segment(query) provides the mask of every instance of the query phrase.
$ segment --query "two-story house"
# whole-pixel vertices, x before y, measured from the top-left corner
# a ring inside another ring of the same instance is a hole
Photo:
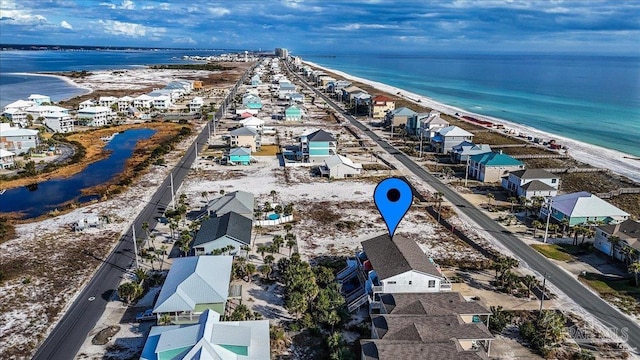
[[[383,95],[379,95],[372,98],[370,106],[372,110],[370,110],[372,118],[377,119],[384,119],[387,112],[395,110],[395,101]]]
[[[332,134],[323,130],[318,130],[300,137],[300,149],[303,162],[316,163],[321,163],[326,159],[337,154],[337,140]]]
[[[452,162],[457,163],[465,163],[469,161],[471,156],[493,152],[489,144],[475,144],[466,140],[461,143],[453,146],[451,150],[450,155]]]
[[[43,124],[47,127],[55,132],[64,133],[70,132],[74,131],[74,122],[71,116],[67,113],[57,112],[49,113],[44,115]]]
[[[491,183],[492,182],[500,182],[503,176],[507,175],[509,172],[521,170],[525,169],[525,164],[518,160],[508,155],[497,152],[490,152],[471,156],[469,160],[469,176],[483,182]]]
[[[88,126],[98,127],[103,126],[107,124],[111,121],[113,117],[113,113],[110,107],[100,106],[94,107],[87,107],[78,111],[77,116],[78,121],[81,125]]]
[[[256,152],[261,146],[261,138],[259,133],[255,130],[251,128],[247,127],[243,127],[232,130],[229,134],[228,141],[230,147],[250,147],[252,152]]]
[[[29,152],[29,150],[37,147],[39,143],[39,134],[38,130],[26,129],[12,126],[8,123],[0,123],[0,148],[12,152],[16,155],[20,155]]]
[[[596,226],[596,234],[594,242],[594,247],[609,256],[613,256],[619,260],[627,263],[640,261],[640,223],[630,219],[628,219],[620,223]],[[615,237],[619,240],[612,244],[611,237]],[[625,248],[629,248],[633,251],[625,251]]]
[[[456,126],[448,126],[436,131],[435,135],[430,138],[430,143],[435,152],[443,154],[449,154],[454,146],[466,141],[473,142],[473,134],[463,129]]]
[[[624,211],[588,192],[583,191],[574,193],[560,195],[550,198],[548,206],[543,206],[540,211],[539,217],[545,219],[549,216],[559,222],[564,219],[568,219],[568,225],[572,226],[580,224],[597,223],[601,222],[607,224],[609,224],[621,222],[629,218],[629,213]],[[549,207],[551,210],[551,214],[549,214]]]
[[[242,246],[251,246],[252,219],[232,211],[230,211],[222,215],[202,221],[200,228],[191,244],[194,256],[201,255],[210,254],[219,249],[223,249],[231,244],[234,248],[229,254],[234,254],[238,252]]]
[[[518,197],[520,196],[524,196],[528,199],[540,196],[544,197],[557,196],[560,180],[559,176],[542,169],[526,169],[510,172],[507,176],[502,178],[502,187],[506,189],[509,193]]]
[[[385,126],[390,126],[397,127],[401,125],[406,125],[409,119],[417,115],[415,111],[406,107],[401,107],[387,113],[385,117],[385,123],[384,121]]]

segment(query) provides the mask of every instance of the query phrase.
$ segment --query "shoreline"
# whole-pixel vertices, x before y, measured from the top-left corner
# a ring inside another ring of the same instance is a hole
[[[80,85],[69,78],[61,75],[47,74],[40,73],[22,72],[13,72],[4,74],[11,75],[28,76],[41,77],[49,77],[58,79],[65,82],[66,84],[85,91],[84,93],[67,98],[59,100],[57,101],[65,101],[75,97],[89,94],[95,92],[92,88]]]
[[[575,160],[600,168],[606,168],[617,174],[624,176],[640,184],[640,163],[638,156],[572,139],[567,137],[520,124],[507,120],[479,114],[460,108],[442,103],[425,96],[421,95],[387,84],[355,76],[345,72],[320,65],[303,59],[303,63],[316,68],[333,73],[349,80],[363,83],[381,91],[397,96],[423,107],[427,107],[445,114],[458,118],[455,113],[472,116],[478,119],[501,124],[507,129],[546,139],[555,139],[560,143],[568,148],[568,155]]]

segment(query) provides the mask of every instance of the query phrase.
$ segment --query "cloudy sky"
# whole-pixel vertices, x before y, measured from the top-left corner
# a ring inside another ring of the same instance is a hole
[[[85,0],[0,0],[0,42],[6,44],[40,44],[248,49],[287,47],[294,53],[356,53],[360,52],[423,53],[434,51],[513,51],[640,54],[640,0],[588,0],[574,1],[552,0],[453,0],[449,1],[321,0],[247,0],[212,1]]]

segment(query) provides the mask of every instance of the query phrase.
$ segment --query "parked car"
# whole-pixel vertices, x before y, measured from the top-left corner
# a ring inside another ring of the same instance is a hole
[[[153,309],[148,309],[143,312],[138,313],[136,316],[136,320],[137,322],[150,321],[154,321],[156,320],[156,316],[153,312],[152,313]]]

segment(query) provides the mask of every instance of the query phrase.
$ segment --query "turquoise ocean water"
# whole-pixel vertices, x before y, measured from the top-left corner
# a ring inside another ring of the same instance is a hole
[[[325,56],[316,54],[299,54],[304,59],[331,68],[407,90],[465,110],[530,126],[558,135],[640,156],[640,57],[610,56],[483,54],[384,55],[369,54]],[[45,93],[57,100],[85,92],[56,79],[15,75],[10,73],[25,72],[84,70],[127,68],[139,65],[165,63],[180,63],[182,55],[211,55],[217,53],[210,51],[163,50],[158,51],[0,51],[0,106],[33,93]]]

